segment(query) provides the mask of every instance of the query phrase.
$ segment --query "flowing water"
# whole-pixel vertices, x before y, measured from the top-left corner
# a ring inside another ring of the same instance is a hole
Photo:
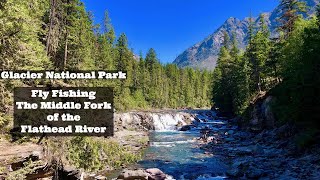
[[[206,126],[210,126],[210,128],[221,128],[225,122],[215,120],[202,114],[196,115],[201,122],[196,124],[196,126],[189,131],[182,131],[174,130],[174,126],[171,125],[183,119],[174,120],[168,116],[165,118],[156,117],[157,121],[155,121],[155,127],[159,127],[157,131],[150,132],[150,146],[146,151],[144,159],[138,163],[144,168],[159,168],[165,173],[170,175],[175,179],[223,179],[225,176],[226,166],[222,161],[219,156],[212,155],[211,153],[206,153],[204,150],[200,149],[201,141],[197,140],[200,136],[200,129]],[[161,118],[161,122],[157,120]]]

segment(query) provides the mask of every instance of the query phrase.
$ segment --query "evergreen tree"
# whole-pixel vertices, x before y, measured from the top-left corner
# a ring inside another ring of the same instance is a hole
[[[219,111],[229,114],[233,113],[232,100],[232,93],[230,90],[231,86],[230,81],[231,69],[229,68],[231,63],[231,57],[230,52],[228,48],[230,42],[229,41],[229,37],[227,33],[224,34],[224,39],[223,46],[220,50],[219,56],[216,69],[214,71],[214,77],[215,75],[213,86],[213,101],[215,106],[221,110]]]
[[[57,55],[57,51],[59,46],[59,42],[61,37],[61,31],[62,25],[61,27],[62,21],[60,15],[62,11],[62,3],[64,3],[60,0],[50,0],[50,5],[49,7],[50,9],[47,15],[48,19],[46,19],[47,28],[48,30],[46,36],[46,52],[49,57],[52,61]]]
[[[248,71],[247,65],[244,60],[240,56],[235,33],[233,33],[232,43],[228,42],[223,42],[224,46],[221,48],[216,69],[214,70],[213,93],[213,102],[216,107],[219,111],[228,115],[232,115],[236,114],[240,115],[244,110],[246,106],[249,95],[249,79],[247,75]],[[224,37],[225,41],[229,41],[229,37]],[[229,36],[226,33],[225,36]]]
[[[128,61],[130,55],[129,54],[128,44],[126,35],[123,32],[118,39],[116,44],[116,48],[117,52],[115,60],[116,62],[116,69],[121,70],[126,70],[126,61]]]
[[[278,29],[282,32],[284,33],[284,38],[287,38],[294,29],[294,25],[299,16],[299,14],[306,11],[306,6],[305,2],[302,2],[298,0],[281,0],[280,3],[280,9],[282,13],[282,15],[279,20],[281,24]]]
[[[139,61],[135,60],[132,50],[129,49],[126,34],[121,34],[115,43],[115,34],[108,13],[105,11],[105,17],[100,30],[97,25],[93,25],[92,16],[86,12],[84,5],[80,0],[52,0],[48,1],[40,0],[24,0],[15,2],[11,0],[0,1],[0,23],[2,28],[0,30],[0,63],[1,69],[50,69],[53,67],[58,70],[92,70],[96,69],[111,70],[117,69],[127,72],[127,79],[123,81],[104,81],[100,80],[84,81],[85,80],[63,82],[75,86],[114,86],[115,108],[118,110],[123,110],[144,107],[154,107],[158,108],[167,107],[179,108],[180,107],[201,107],[210,105],[211,89],[211,73],[204,71],[195,70],[190,68],[182,69],[173,64],[163,65],[158,61],[155,49],[150,49],[144,59],[141,54]],[[1,104],[8,104],[7,100],[10,95],[10,91],[9,87],[14,87],[10,83],[1,81],[0,86]],[[0,115],[5,109],[0,109]],[[229,48],[230,43],[225,46]]]
[[[97,33],[97,43],[96,47],[98,51],[97,56],[95,62],[95,66],[100,69],[114,69],[114,65],[115,66],[113,62],[114,57],[113,44],[115,36],[114,33],[113,28],[110,22],[107,11],[105,13],[104,23],[103,34],[101,34]]]
[[[0,31],[0,69],[37,69],[50,68],[50,64],[46,55],[44,45],[39,40],[45,36],[42,28],[43,20],[48,5],[47,1],[43,0],[23,0],[19,1],[7,0],[1,2],[0,19],[1,28]]]
[[[320,29],[320,2],[317,6],[316,13],[318,21],[318,25]]]
[[[273,90],[274,95],[278,97],[275,111],[278,118],[283,121],[289,121],[297,123],[301,127],[316,129],[320,127],[319,119],[320,117],[319,111],[320,111],[319,97],[320,87],[319,61],[320,57],[320,33],[316,18],[308,20],[300,20],[296,22],[296,26],[291,34],[286,41],[286,45],[282,47],[281,52],[284,56],[281,56],[282,66],[281,74],[284,80]],[[309,118],[305,118],[307,114]]]
[[[250,61],[253,70],[254,84],[254,90],[259,92],[263,90],[262,87],[262,80],[264,77],[264,70],[265,64],[269,57],[270,53],[270,43],[269,39],[270,33],[265,23],[264,17],[262,14],[260,17],[260,27],[258,31],[254,37],[251,43],[251,47],[252,46],[250,50],[252,54],[251,55],[251,63]]]
[[[115,34],[114,29],[111,23],[111,18],[110,20],[108,11],[105,11],[104,22],[103,21],[104,26],[103,31],[105,35],[106,33],[107,42],[112,46],[114,42],[115,38]]]
[[[251,47],[250,45],[253,39],[254,35],[254,21],[252,16],[250,12],[250,14],[248,28],[248,36],[247,34],[248,38],[248,45],[249,49]]]
[[[157,63],[158,62],[156,53],[154,49],[152,48],[150,49],[149,49],[146,55],[146,56],[145,60],[147,69],[151,72],[155,67]]]

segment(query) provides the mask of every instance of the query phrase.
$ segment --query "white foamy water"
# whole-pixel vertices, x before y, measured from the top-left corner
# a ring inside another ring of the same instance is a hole
[[[223,124],[221,125],[226,124],[228,124],[226,122],[222,121],[215,120],[215,121],[202,122],[200,123],[207,124]]]
[[[140,165],[145,168],[151,168],[155,167],[160,169],[164,172],[171,175],[175,179],[186,179],[209,180],[209,179],[216,180],[222,180],[226,178],[224,175],[226,171],[227,167],[219,157],[208,154],[202,149],[198,147],[202,145],[197,140],[200,136],[200,132],[203,128],[208,127],[213,130],[219,131],[218,130],[223,127],[227,128],[226,121],[214,118],[214,113],[207,111],[200,111],[190,117],[180,114],[175,114],[171,113],[167,114],[163,113],[149,113],[148,115],[152,121],[155,131],[151,131],[149,135],[150,141],[150,145],[147,150],[144,160],[139,162]],[[182,125],[186,125],[185,121],[190,120],[196,120],[190,126],[190,130],[186,131],[177,131]]]
[[[223,180],[227,177],[223,176],[218,176],[214,177],[206,176],[201,176],[196,179],[197,180]]]
[[[152,142],[151,141],[150,146],[159,147],[172,147],[176,145],[174,144],[185,144],[195,142],[195,140],[187,140],[185,141],[178,141],[162,142]]]
[[[183,119],[183,116],[179,114],[174,115],[168,114],[151,114],[153,121],[154,127],[156,131],[172,131],[177,130],[177,126],[179,123],[183,125],[187,125],[186,124]]]

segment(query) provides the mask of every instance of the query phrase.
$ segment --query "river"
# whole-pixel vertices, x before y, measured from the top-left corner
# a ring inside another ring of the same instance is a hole
[[[138,163],[142,168],[159,168],[165,173],[173,177],[173,179],[224,179],[227,167],[223,161],[221,156],[206,152],[200,148],[203,143],[199,140],[200,134],[200,129],[201,129],[207,126],[211,129],[217,130],[226,128],[226,121],[218,120],[213,120],[214,112],[208,111],[202,111],[204,112],[195,114],[196,118],[199,122],[195,121],[194,126],[188,131],[173,130],[172,125],[163,125],[162,121],[154,123],[162,123],[161,125],[155,124],[155,126],[162,127],[157,130],[150,132],[150,145],[147,149],[143,160]],[[165,119],[163,120],[167,122],[173,120]]]

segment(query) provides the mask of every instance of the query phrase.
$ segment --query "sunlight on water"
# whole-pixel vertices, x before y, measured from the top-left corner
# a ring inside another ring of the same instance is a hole
[[[172,131],[170,132],[162,132],[156,131],[150,133],[150,147],[147,149],[144,160],[139,162],[140,165],[145,168],[150,168],[155,167],[160,169],[164,172],[172,176],[176,179],[196,179],[198,178],[203,179],[206,177],[207,180],[209,178],[222,179],[226,168],[224,164],[218,159],[209,154],[205,154],[205,152],[199,148],[199,142],[195,140],[200,136],[199,131],[187,132]]]

